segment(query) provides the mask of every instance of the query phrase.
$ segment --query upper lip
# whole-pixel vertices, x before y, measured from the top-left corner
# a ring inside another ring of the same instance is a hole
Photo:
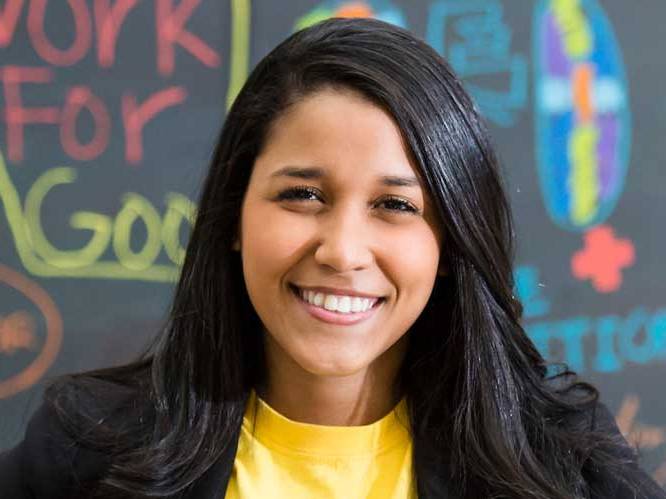
[[[324,293],[325,294],[339,295],[356,296],[364,298],[382,298],[382,296],[377,294],[369,293],[364,292],[353,289],[347,288],[339,288],[323,286],[304,286],[292,284],[301,290],[305,290]]]

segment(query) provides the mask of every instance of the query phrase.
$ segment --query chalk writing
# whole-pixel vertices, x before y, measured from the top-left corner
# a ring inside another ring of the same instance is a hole
[[[598,317],[580,316],[554,321],[546,321],[526,324],[525,329],[530,337],[544,357],[551,361],[564,361],[574,370],[580,372],[590,369],[599,372],[615,372],[620,370],[628,363],[645,364],[666,359],[666,308],[661,308],[651,312],[644,307],[635,307],[624,316],[608,315]],[[557,345],[562,351],[557,359],[553,353],[552,345]],[[591,349],[596,350],[586,355],[585,346],[588,341],[592,344]]]
[[[95,62],[102,68],[111,68],[115,63],[118,38],[122,32],[122,25],[138,4],[137,0],[122,0],[111,4],[110,0],[98,0],[89,7],[84,0],[69,0],[58,5],[71,11],[73,39],[68,48],[56,48],[48,38],[44,29],[47,0],[24,1],[20,0],[8,0],[0,11],[0,48],[8,47],[13,43],[22,11],[27,9],[26,23],[30,43],[35,52],[48,67],[9,65],[0,66],[0,83],[5,102],[2,117],[6,124],[5,138],[7,158],[10,162],[19,163],[25,160],[25,135],[33,125],[50,125],[58,128],[62,149],[68,156],[77,161],[89,161],[97,158],[107,150],[111,136],[113,107],[86,85],[73,85],[66,90],[63,103],[38,106],[24,106],[24,93],[52,89],[57,82],[55,69],[63,67],[70,67],[82,61],[96,41],[97,49]],[[207,68],[216,69],[221,65],[221,56],[186,25],[201,0],[154,0],[156,67],[159,76],[166,78],[173,76],[176,69],[175,49],[179,47]],[[136,166],[143,161],[143,131],[149,123],[168,110],[184,104],[189,93],[182,85],[173,85],[158,89],[139,100],[132,90],[125,90],[115,105],[120,107],[125,144],[125,162]],[[249,61],[250,0],[231,0],[231,54],[229,60],[229,85],[227,91],[227,105],[230,106],[247,76]],[[92,137],[82,144],[76,132],[78,121],[82,112],[90,114],[93,120]]]
[[[524,306],[525,330],[541,354],[550,362],[565,362],[575,371],[617,372],[624,368],[627,363],[645,364],[666,359],[666,308],[660,308],[651,312],[645,307],[639,306],[632,309],[624,316],[610,314],[597,317],[582,315],[554,320],[544,320],[544,316],[551,310],[551,300],[543,293],[547,289],[539,280],[539,272],[536,267],[525,265],[514,268],[515,292]]]
[[[97,0],[89,7],[85,0],[70,0],[60,3],[61,8],[66,5],[71,14],[73,25],[67,28],[73,35],[73,40],[68,48],[62,49],[55,46],[49,39],[45,31],[47,0],[32,0],[28,3],[21,0],[6,0],[4,9],[0,11],[0,48],[7,47],[12,43],[22,11],[27,7],[27,29],[32,47],[44,63],[55,66],[71,66],[81,61],[89,53],[94,41],[97,46],[97,62],[102,67],[111,67],[115,59],[115,49],[122,26],[130,12],[137,6],[137,0],[120,0],[111,6],[110,0]],[[196,34],[186,28],[186,24],[196,8],[200,4],[200,0],[181,0],[174,6],[174,0],[154,0],[156,64],[159,74],[163,76],[171,76],[175,69],[175,47],[179,46],[205,66],[215,69],[221,65],[221,56]],[[93,19],[97,31],[93,32]]]
[[[26,195],[24,210],[0,152],[0,196],[18,254],[25,268],[33,275],[55,277],[81,277],[166,282],[176,280],[178,267],[182,262],[184,251],[179,238],[182,224],[191,224],[196,212],[196,205],[180,193],[168,193],[165,198],[167,210],[162,218],[147,198],[135,193],[124,194],[121,208],[115,218],[100,213],[81,211],[74,212],[70,219],[70,226],[75,229],[92,231],[92,235],[84,247],[77,249],[60,249],[53,246],[42,229],[41,214],[48,193],[56,187],[71,184],[76,181],[76,170],[69,167],[53,168],[45,171],[33,184]],[[132,251],[129,242],[132,226],[139,222],[144,223],[148,237],[139,251]],[[118,260],[114,261],[101,259],[111,245]],[[157,257],[163,249],[171,264],[156,263]]]

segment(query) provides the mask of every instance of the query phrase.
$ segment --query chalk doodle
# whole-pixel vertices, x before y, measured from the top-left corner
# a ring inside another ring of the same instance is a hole
[[[512,29],[503,21],[503,4],[498,0],[440,0],[432,3],[429,8],[426,40],[438,53],[447,59],[478,105],[482,114],[498,126],[507,127],[514,125],[528,104],[527,63],[525,55],[511,50]]]
[[[610,21],[597,0],[541,0],[535,9],[533,21],[534,99],[537,165],[541,188],[548,214],[557,225],[567,230],[578,231],[587,229],[601,223],[610,215],[623,189],[631,141],[631,127],[627,83],[621,54]]]
[[[30,357],[34,357],[14,373],[0,380],[0,399],[7,398],[29,388],[39,380],[53,363],[61,347],[63,331],[62,319],[57,307],[45,290],[28,278],[4,265],[0,264],[0,285],[6,286],[19,293],[22,297],[39,311],[45,322],[45,337],[42,341],[38,335],[35,319],[25,310],[13,311],[0,319],[0,365],[4,368],[9,358],[21,352],[26,351],[32,353]]]
[[[387,0],[355,1],[330,0],[320,4],[297,19],[294,24],[294,30],[299,30],[331,17],[345,17],[349,18],[358,17],[371,17],[403,27],[407,26],[406,19],[402,11],[391,2]]]
[[[633,243],[629,240],[617,238],[611,228],[607,226],[597,226],[584,234],[584,248],[574,254],[571,261],[572,274],[578,279],[590,279],[598,292],[606,293],[618,290],[622,283],[622,275],[621,270],[633,264],[635,260],[635,251]]]
[[[34,350],[36,347],[37,339],[35,333],[35,321],[25,310],[20,310],[12,313],[5,317],[0,316],[0,354],[4,354],[10,356],[20,350]]]
[[[666,428],[652,425],[645,425],[636,420],[640,407],[640,398],[634,394],[627,394],[624,399],[615,417],[619,429],[630,445],[638,450],[641,456],[645,450],[652,451],[663,447],[666,442]],[[666,460],[654,470],[656,471],[651,475],[660,486],[666,485]]]

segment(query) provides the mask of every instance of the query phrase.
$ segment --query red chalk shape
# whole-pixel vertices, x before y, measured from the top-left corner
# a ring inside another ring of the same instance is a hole
[[[94,7],[94,16],[97,35],[97,54],[98,62],[101,67],[111,67],[115,59],[115,51],[118,35],[124,21],[127,15],[136,5],[138,0],[119,0],[112,6],[110,6],[110,0],[95,0]]]
[[[620,288],[623,280],[622,270],[634,264],[635,260],[635,249],[631,240],[616,237],[613,230],[610,226],[600,225],[586,232],[584,236],[584,248],[576,252],[571,259],[571,267],[573,275],[579,280],[590,279],[595,289],[601,293],[608,293],[616,291]]]
[[[205,65],[211,67],[218,67],[220,63],[220,57],[214,50],[198,37],[184,28],[185,24],[200,0],[183,0],[174,8],[171,0],[155,0],[156,10],[157,58],[157,64],[159,73],[164,76],[169,76],[173,73],[175,64],[174,59],[174,45],[179,44]]]
[[[54,46],[48,39],[44,30],[47,0],[31,0],[28,12],[28,30],[34,49],[44,61],[56,66],[70,66],[80,61],[86,54],[90,48],[92,39],[92,25],[88,9],[84,0],[66,0],[72,12],[74,21],[74,31],[75,37],[73,42],[69,48],[63,50]]]
[[[122,114],[125,131],[126,147],[126,159],[128,163],[137,164],[141,162],[143,154],[142,141],[142,132],[145,125],[159,113],[168,107],[174,106],[184,101],[187,95],[184,87],[171,87],[154,94],[140,105],[137,104],[135,96],[131,94],[124,94],[122,98]]]
[[[12,43],[13,38],[16,28],[17,23],[23,4],[23,0],[6,0],[3,9],[0,9],[0,48],[4,48],[8,46]]]
[[[11,66],[6,66],[0,70],[0,78],[2,82],[5,100],[4,120],[7,124],[7,135],[6,140],[9,159],[14,162],[19,162],[23,160],[24,128],[26,124],[57,124],[59,120],[59,110],[54,107],[43,107],[27,108],[23,107],[21,95],[21,84],[28,82],[33,83],[49,83],[52,78],[52,71],[48,68],[34,68]]]
[[[93,94],[87,86],[76,86],[69,90],[64,108],[62,112],[60,134],[64,151],[72,158],[83,161],[95,159],[105,150],[108,145],[111,128],[110,116],[105,105],[101,99]],[[81,144],[76,134],[76,125],[80,112],[85,108],[90,112],[95,122],[95,130],[93,138],[86,144]]]

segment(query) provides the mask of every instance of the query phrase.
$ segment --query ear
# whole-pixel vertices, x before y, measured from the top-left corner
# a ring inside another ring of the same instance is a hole
[[[438,277],[443,277],[448,275],[448,269],[447,265],[442,261],[444,260],[440,260],[440,261],[437,272]]]
[[[240,242],[238,237],[236,237],[233,242],[232,245],[232,250],[236,251],[240,251]]]

